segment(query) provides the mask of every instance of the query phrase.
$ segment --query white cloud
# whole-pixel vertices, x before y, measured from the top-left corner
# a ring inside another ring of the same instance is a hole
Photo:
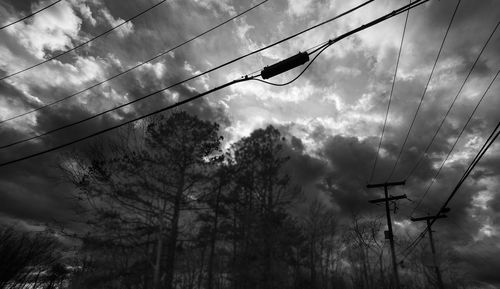
[[[64,1],[50,9],[34,16],[31,21],[22,22],[7,28],[7,32],[19,40],[19,41],[28,51],[39,59],[43,59],[46,50],[52,51],[63,50],[73,46],[71,41],[77,39],[82,20],[76,16],[70,3]],[[45,1],[38,4],[45,5]],[[38,8],[34,6],[34,10]]]
[[[479,231],[479,234],[482,235],[487,236],[485,237],[490,237],[498,234],[497,230],[495,228],[488,224],[484,224]]]
[[[183,69],[187,71],[188,72],[193,73],[194,71],[194,70],[193,66],[186,61],[184,63]]]
[[[341,97],[334,92],[325,92],[325,93],[321,99],[321,102],[329,102],[334,104],[337,111],[341,111],[344,110],[345,106],[343,102]]]
[[[104,78],[108,64],[101,58],[77,56],[73,64],[66,63],[64,64],[58,61],[54,61],[47,65],[40,66],[37,71],[29,71],[15,78],[6,80],[12,85],[17,87],[23,93],[24,97],[35,101],[40,104],[45,104],[54,100],[54,96],[39,89],[32,90],[33,86],[44,89],[49,89],[56,88],[61,89],[65,88],[69,91],[75,92],[94,80],[100,80]],[[25,132],[30,131],[32,127],[36,125],[36,120],[37,112],[12,121],[11,127],[19,131]],[[9,105],[0,103],[0,106],[6,108],[0,110],[0,114],[5,118],[20,114],[28,109],[19,103]],[[88,93],[80,95],[77,99],[79,103],[85,103]],[[98,104],[95,109],[100,108]],[[92,111],[93,108],[86,107]]]
[[[78,7],[79,10],[83,17],[90,22],[92,26],[95,26],[97,22],[95,18],[93,17],[92,12],[89,6],[82,3],[79,6],[78,3],[75,3],[75,6]]]
[[[487,210],[488,208],[487,204],[488,204],[489,201],[493,199],[493,194],[489,191],[486,190],[478,192],[473,198],[472,201],[472,205],[480,208],[483,210]]]
[[[31,132],[33,127],[36,125],[36,114],[34,113],[26,116],[22,118],[15,119],[4,125],[8,126],[13,129],[19,132],[24,133]],[[18,115],[25,112],[27,110],[23,107],[16,103],[15,105],[8,101],[3,98],[0,98],[0,114],[3,119],[9,118],[13,116]]]
[[[130,21],[121,26],[117,29],[115,31],[119,37],[123,38],[133,33],[134,29],[133,23]],[[120,18],[114,18],[107,9],[103,9],[101,13],[102,13],[104,17],[112,27],[118,26],[119,25],[126,21]]]
[[[232,16],[236,15],[236,11],[232,5],[230,5],[231,0],[195,0],[195,4],[196,3],[200,6],[206,9],[211,10],[217,15],[216,11],[212,8],[216,7]]]
[[[139,70],[141,71],[150,70],[154,72],[155,76],[159,79],[160,79],[165,75],[166,69],[165,64],[162,62],[157,62],[153,64],[149,63],[147,63],[141,66]]]
[[[289,0],[288,3],[289,6],[288,11],[289,14],[295,16],[302,16],[312,11],[311,3],[312,5],[313,1],[311,0]]]
[[[241,24],[236,27],[237,34],[240,39],[245,39],[246,37],[247,32],[255,28],[254,26],[250,25],[246,22],[244,18],[243,17],[240,21]]]
[[[56,87],[77,87],[85,84],[93,80],[102,80],[105,76],[106,70],[109,66],[106,60],[90,56],[89,57],[77,56],[75,61],[73,64],[67,63],[62,63],[58,61],[54,61],[49,65],[41,66],[38,72],[34,73],[28,73],[22,77],[30,78],[31,82],[45,88]]]
[[[359,69],[350,67],[342,66],[338,66],[335,68],[335,72],[338,73],[348,76],[355,77],[360,75],[361,73],[361,71]]]

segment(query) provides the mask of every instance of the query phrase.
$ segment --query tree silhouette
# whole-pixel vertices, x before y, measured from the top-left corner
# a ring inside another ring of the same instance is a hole
[[[184,112],[176,112],[167,117],[163,116],[150,120],[145,126],[131,126],[119,135],[96,142],[86,152],[74,152],[66,157],[61,166],[70,181],[76,185],[83,199],[87,199],[91,218],[87,224],[91,227],[88,234],[81,237],[86,249],[104,252],[97,258],[90,261],[100,263],[103,270],[90,272],[96,281],[112,283],[119,278],[128,279],[130,283],[137,282],[136,277],[141,271],[143,281],[155,288],[163,287],[174,288],[174,277],[180,224],[183,210],[187,210],[204,195],[210,174],[218,160],[221,138],[218,134],[218,125],[207,121],[203,121]]]
[[[48,270],[56,264],[61,257],[58,253],[59,244],[52,238],[42,232],[38,233],[34,233],[18,231],[11,227],[0,229],[0,288],[22,288],[29,283],[34,284],[38,284],[43,283],[40,277],[44,270]]]

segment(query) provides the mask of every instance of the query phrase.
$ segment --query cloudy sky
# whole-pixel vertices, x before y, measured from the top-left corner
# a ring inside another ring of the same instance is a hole
[[[437,54],[456,5],[456,0],[431,1],[410,11],[386,127],[375,171],[370,179],[390,95],[406,14],[400,15],[341,41],[327,49],[298,80],[288,86],[276,87],[253,81],[234,85],[184,107],[188,111],[221,124],[227,145],[270,123],[278,127],[289,140],[293,158],[289,165],[291,173],[307,194],[319,197],[342,215],[368,211],[379,212],[382,208],[366,203],[368,199],[380,197],[381,190],[365,190],[367,182],[386,182],[396,160],[422,96]],[[363,1],[320,0],[269,0],[257,8],[200,38],[122,76],[52,107],[0,124],[0,145],[38,134],[137,98],[281,39],[354,7]],[[168,0],[140,17],[64,56],[19,74],[0,81],[0,120],[6,119],[77,92],[156,55],[261,2],[237,0]],[[412,224],[408,218],[436,212],[447,197],[478,150],[500,119],[500,80],[493,83],[426,196],[422,197],[473,110],[500,67],[500,31],[496,31],[485,48],[433,143],[405,186],[392,189],[393,194],[407,194],[411,201],[403,200],[395,216],[396,234],[415,236],[424,224]],[[500,19],[500,3],[493,0],[461,0],[421,106],[391,181],[404,180],[423,154],[489,36]],[[0,30],[0,77],[14,73],[77,45],[139,13],[160,1],[64,0],[25,21]],[[298,37],[199,78],[102,117],[34,141],[0,150],[0,161],[3,162],[51,147],[145,113],[253,72],[350,30],[408,3],[395,0],[377,0],[357,11]],[[493,284],[500,284],[497,272],[473,268],[500,268],[500,145],[493,145],[451,203],[450,219],[435,223],[436,236],[442,244],[452,245],[470,266],[468,270],[479,280]],[[58,152],[49,154],[0,168],[0,221],[30,228],[46,222],[70,220],[74,209],[70,193],[72,188],[60,180],[56,167]],[[3,0],[0,4],[0,27],[54,1]],[[294,77],[301,71],[296,69],[270,80],[279,84]]]

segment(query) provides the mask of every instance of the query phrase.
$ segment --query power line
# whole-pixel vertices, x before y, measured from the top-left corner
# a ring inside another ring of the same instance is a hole
[[[229,61],[206,71],[198,74],[156,91],[145,95],[131,101],[103,111],[94,115],[84,118],[78,121],[67,124],[27,138],[26,138],[1,146],[0,149],[6,148],[39,138],[55,132],[87,121],[103,115],[107,113],[118,109],[155,95],[160,92],[166,90],[202,76],[238,61],[242,59],[265,50],[284,42],[296,37],[302,34],[348,14],[374,1],[375,0],[369,0],[357,6],[334,17],[291,35],[281,40],[262,48],[258,49]]]
[[[428,231],[429,227],[426,227],[423,232],[422,232],[400,253],[403,255],[404,255],[399,262],[400,263],[404,262],[404,261],[411,253],[416,247],[423,239],[424,238],[427,231]]]
[[[40,9],[29,14],[24,17],[4,25],[0,27],[0,30],[4,29],[10,26],[23,21],[45,10],[62,1],[63,0],[58,0],[44,7],[40,8]]]
[[[427,154],[430,148],[442,127],[451,110],[462,90],[470,76],[477,63],[485,49],[491,39],[499,26],[500,22],[499,21],[490,34],[470,69],[466,77],[462,83],[458,91],[441,122],[434,134],[430,142],[425,149],[423,153],[410,171],[406,179],[409,179],[415,171],[420,164],[423,159]]]
[[[402,204],[398,204],[398,205],[406,208],[410,210],[414,209],[414,207],[409,205]],[[426,214],[430,213],[421,209],[418,209],[416,210],[422,213],[428,213]],[[407,218],[410,219],[411,215],[407,215]],[[409,198],[406,199],[409,200]]]
[[[332,45],[349,36],[353,34],[368,28],[383,21],[395,16],[396,15],[391,15],[390,17],[386,18],[389,15],[386,15],[350,31],[333,39],[331,39],[321,44],[315,46],[306,50],[307,51],[311,51],[307,53],[310,55],[319,52],[310,62],[296,77],[289,81],[284,83],[275,83],[259,79],[252,79],[269,85],[278,86],[285,86],[293,82],[301,76],[309,67],[316,59],[322,52]],[[401,12],[396,12],[399,14],[405,11],[407,12],[404,29],[405,32],[406,28],[406,25],[408,17],[409,11],[412,7]],[[398,63],[399,61],[399,54],[398,56]],[[403,39],[402,40],[401,44],[402,46]],[[404,39],[404,32],[403,33],[403,37]],[[411,4],[411,0],[410,2],[409,6]]]
[[[500,133],[500,131],[495,134],[495,131],[500,127],[500,121],[495,128],[466,171],[455,188],[450,195],[436,216],[440,216],[440,214],[447,206],[462,184],[483,155],[496,139]],[[498,71],[493,79],[488,86],[486,90],[477,104],[456,140],[453,146],[445,160],[438,171],[439,172],[448,158],[451,152],[457,143],[459,138],[463,132],[473,116],[478,107],[500,72]],[[434,218],[431,222],[429,227],[425,227],[427,228],[417,236],[403,252],[407,252],[400,262],[402,262],[408,257],[411,252],[418,244],[422,240],[432,224],[438,219]],[[473,68],[477,62],[482,52],[496,30],[499,24],[497,24],[480,53],[473,65],[466,79],[468,78]],[[410,215],[416,210],[419,206],[423,197],[422,198],[416,207],[415,207]],[[462,89],[464,84],[462,84],[459,93]],[[437,176],[437,175],[433,178],[433,182]],[[427,189],[426,193],[429,191]]]
[[[132,119],[119,124],[114,125],[105,129],[100,130],[89,135],[84,136],[57,146],[34,153],[9,161],[0,164],[0,167],[2,167],[24,160],[50,152],[57,150],[62,148],[107,132],[142,119],[153,115],[179,106],[192,101],[215,91],[236,83],[249,80],[256,77],[256,76],[249,77],[247,76],[241,79],[232,81],[223,85],[217,87],[205,92],[176,103],[141,116],[136,117]],[[417,0],[377,19],[367,24],[363,25],[332,40],[329,40],[328,43],[333,43],[350,35],[358,31],[360,31],[376,24],[377,23],[395,16],[406,11],[408,9],[414,8],[429,1],[430,0]],[[177,85],[212,71],[246,57],[247,56],[241,56],[223,64],[195,76],[189,78],[176,84]],[[273,46],[310,30],[319,25],[319,24],[281,40],[271,45]],[[358,8],[354,8],[337,16],[336,18],[340,17]],[[262,48],[248,54],[254,54],[267,48]],[[158,93],[169,88],[165,88],[154,93]],[[333,21],[331,19],[322,23]],[[373,1],[371,0],[365,3]]]
[[[472,112],[464,125],[461,130],[452,146],[441,165],[432,179],[423,195],[418,202],[415,208],[411,213],[410,215],[414,214],[415,209],[419,207],[431,188],[445,164],[452,152],[466,128],[468,124],[469,124],[477,109],[483,100],[489,90],[497,78],[500,72],[500,70],[499,70],[491,81],[483,94],[474,108]]]
[[[91,38],[71,48],[53,56],[35,64],[22,69],[12,73],[6,75],[0,78],[0,81],[6,79],[24,72],[44,64],[58,58],[71,52],[93,41],[102,36],[103,36],[116,29],[137,18],[167,1],[168,0],[163,0],[131,17],[119,24]]]
[[[470,174],[480,160],[495,141],[500,134],[500,120],[488,138],[485,142],[472,161],[462,176],[460,180],[452,191],[447,199],[441,207],[439,211],[435,216],[440,216],[441,212],[446,208],[451,200],[455,195],[465,180]],[[404,257],[402,261],[407,258],[412,249],[419,243],[427,231],[429,227],[433,225],[437,218],[434,218],[431,222],[430,226],[425,229],[403,252],[409,251]]]
[[[281,87],[281,86],[285,86],[290,84],[297,80],[300,76],[302,76],[305,72],[312,64],[320,54],[330,46],[331,45],[326,45],[328,46],[323,46],[310,62],[308,64],[297,76],[290,80],[284,83],[275,83],[259,79],[254,78],[253,80],[261,82],[269,85]],[[314,52],[308,53],[310,55],[316,52],[315,50]]]
[[[408,9],[405,19],[402,35],[398,54],[392,83],[388,104],[384,121],[382,131],[377,150],[376,156],[370,175],[368,183],[372,182],[374,172],[378,161],[378,157],[380,150],[384,134],[387,121],[391,103],[392,98],[397,74],[400,58],[404,40],[409,14],[409,10]]]
[[[132,119],[124,122],[90,134],[60,145],[51,148],[22,157],[9,161],[0,164],[0,167],[2,167],[24,160],[37,156],[60,149],[62,148],[96,136],[123,126],[164,111],[169,110],[202,97],[203,96],[226,87],[231,85],[237,83],[249,80],[252,78],[243,78],[241,79],[237,79],[207,91],[181,101],[175,103],[166,107],[156,110],[152,112]]]
[[[324,42],[324,45],[330,45],[339,41],[351,35],[370,27],[384,21],[396,16],[400,14],[408,11],[431,0],[417,0],[412,2],[393,11],[370,22],[366,24],[360,26],[356,28],[333,39],[327,40],[329,41]],[[315,46],[313,51],[318,51],[321,47]]]
[[[465,180],[466,178],[471,172],[482,157],[500,134],[500,130],[495,134],[500,126],[500,120],[497,125],[492,132],[469,166],[452,192],[448,198],[442,206],[436,216],[440,216],[441,212],[447,207],[449,203]],[[438,218],[434,218],[431,222],[430,226],[425,229],[403,252],[410,251],[404,256],[402,261],[407,258],[411,251],[421,240],[425,235],[427,231]]]
[[[398,164],[408,139],[411,131],[413,127],[419,111],[423,102],[425,96],[430,82],[439,59],[446,39],[451,27],[457,11],[462,0],[458,0],[457,5],[456,5],[448,26],[445,34],[442,41],[436,58],[430,73],[428,80],[426,84],[418,106],[416,110],[402,145],[395,163],[391,170],[390,175],[388,179],[391,178]]]
[[[500,126],[500,121],[499,121],[487,140],[483,145],[476,156],[467,169],[464,173],[460,180],[452,191],[447,199],[440,209],[440,212],[447,207],[452,198],[454,197],[461,186],[465,181],[465,180],[470,174],[480,160],[495,141],[500,134],[500,130],[498,130]],[[435,218],[431,223],[431,224],[435,222]]]
[[[472,164],[477,163],[484,153],[484,151],[482,154],[478,153],[472,161],[467,170],[466,171],[467,174],[464,173],[464,174],[460,180],[459,182],[461,182],[465,181],[466,176],[468,176],[468,175],[467,171],[471,170]],[[485,145],[486,144],[490,142],[494,135],[493,133],[492,133],[485,142],[480,150],[481,153],[484,149]],[[499,128],[500,124],[500,122],[499,122],[493,132],[497,130]]]
[[[103,84],[118,77],[127,73],[152,61],[159,58],[164,55],[175,50],[180,47],[185,45],[205,35],[214,30],[243,15],[265,3],[270,0],[265,0],[236,15],[207,30],[202,33],[195,36],[185,41],[155,55],[155,56],[137,64],[123,71],[103,80],[60,99],[25,112],[20,114],[0,121],[0,124],[7,122],[32,113],[49,107],[73,97]]]
[[[410,244],[401,254],[405,255],[401,258],[400,263],[404,262],[409,256],[411,253],[422,240],[429,229],[427,226]],[[482,254],[469,252],[469,254],[470,254],[476,257],[485,264],[489,264],[486,258]],[[463,228],[449,218],[446,218],[458,227],[465,233],[470,236],[470,233],[466,232]],[[478,242],[474,243],[477,244],[484,248],[484,249],[488,249],[486,246]],[[403,253],[406,252],[406,254]]]

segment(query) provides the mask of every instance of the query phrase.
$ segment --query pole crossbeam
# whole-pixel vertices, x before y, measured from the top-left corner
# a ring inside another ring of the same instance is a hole
[[[369,203],[378,203],[388,201],[392,201],[401,199],[405,199],[407,198],[406,194],[402,194],[404,195],[395,196],[391,196],[388,198],[383,198],[371,200],[370,199]]]
[[[402,180],[404,181],[393,182],[389,182],[374,184],[369,184],[368,183],[367,188],[372,188],[385,187],[394,186],[405,185],[406,181],[407,180]]]
[[[445,218],[448,216],[444,215],[437,215],[435,216],[428,216],[415,218],[411,218],[410,217],[411,221],[415,222],[420,221],[437,219],[441,218]]]

